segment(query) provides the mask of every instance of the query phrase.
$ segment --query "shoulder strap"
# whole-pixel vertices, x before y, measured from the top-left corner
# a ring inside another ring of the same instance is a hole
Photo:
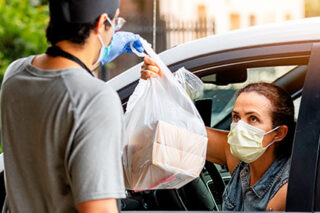
[[[73,61],[77,63],[83,68],[91,75],[94,76],[93,74],[87,66],[79,59],[71,54],[66,52],[57,46],[51,46],[46,50],[46,54],[47,54],[53,57],[60,56],[68,59]]]

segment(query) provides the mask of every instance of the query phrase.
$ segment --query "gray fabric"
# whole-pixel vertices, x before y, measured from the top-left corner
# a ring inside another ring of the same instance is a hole
[[[250,187],[250,175],[249,164],[243,163],[245,162],[240,162],[235,169],[232,174],[231,180],[227,186],[223,195],[223,205],[222,210],[227,211],[266,211],[266,208],[269,202],[274,196],[282,186],[288,182],[291,159],[282,158],[275,161],[273,163],[270,167],[258,182],[254,186]]]
[[[125,194],[121,159],[124,135],[123,111],[117,93],[101,81],[91,76],[84,70],[80,68],[73,68],[55,71],[42,71],[31,65],[33,56],[16,61],[7,69],[2,87],[1,95],[2,137],[4,152],[5,173],[9,207],[11,212],[75,212],[77,203],[84,201],[105,198],[123,198]]]

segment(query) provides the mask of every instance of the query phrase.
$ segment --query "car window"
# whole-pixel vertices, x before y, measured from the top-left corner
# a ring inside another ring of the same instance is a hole
[[[294,103],[295,115],[295,120],[297,120],[299,112],[301,100],[301,96],[297,98],[292,102]]]
[[[245,82],[241,83],[230,84],[225,86],[220,86],[213,84],[208,83],[204,83],[204,89],[200,95],[197,99],[212,99],[211,127],[215,127],[218,123],[228,116],[232,110],[236,96],[237,91],[242,88],[248,84],[256,82],[261,82],[261,81],[270,83],[274,81],[287,73],[297,66],[276,66],[272,67],[267,67],[247,68],[247,79]],[[295,103],[298,108],[299,105],[299,99]]]

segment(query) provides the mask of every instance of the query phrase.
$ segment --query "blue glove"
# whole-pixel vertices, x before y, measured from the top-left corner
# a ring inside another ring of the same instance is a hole
[[[123,53],[133,53],[130,47],[130,43],[133,42],[133,46],[138,52],[142,52],[145,50],[144,49],[141,42],[140,41],[140,36],[136,34],[129,32],[125,32],[121,31],[123,32],[118,32],[114,34],[113,39],[111,44],[112,46],[110,52],[107,57],[103,58],[102,62],[101,60],[101,65],[105,64],[110,62]]]

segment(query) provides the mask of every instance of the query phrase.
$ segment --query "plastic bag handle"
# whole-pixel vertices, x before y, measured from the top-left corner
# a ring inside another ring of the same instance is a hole
[[[133,45],[134,43],[134,42],[133,40],[130,44],[130,47],[133,53],[137,55],[139,57],[145,57],[148,55],[143,52],[136,51],[138,50],[136,49],[135,49]]]
[[[168,78],[174,79],[174,77],[172,73],[168,69],[164,62],[161,59],[155,52],[152,48],[151,45],[145,39],[141,38],[140,39],[140,40],[143,46],[146,53],[154,60],[161,70],[164,76],[166,76]]]

